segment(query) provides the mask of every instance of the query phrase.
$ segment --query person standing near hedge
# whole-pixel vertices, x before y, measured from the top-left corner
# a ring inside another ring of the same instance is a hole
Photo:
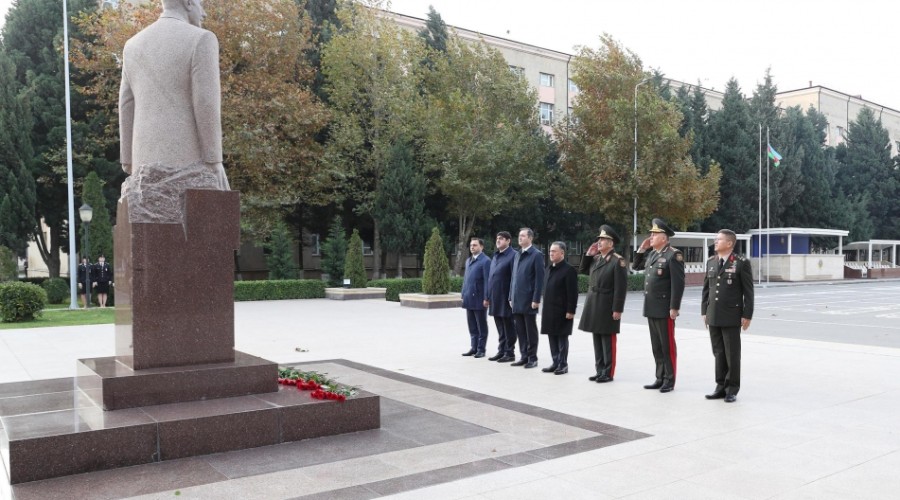
[[[550,263],[545,274],[544,295],[541,326],[541,334],[548,336],[552,359],[552,364],[542,369],[543,372],[558,375],[568,373],[568,365],[567,358],[569,347],[569,337],[572,333],[573,324],[578,300],[578,284],[577,271],[565,261],[566,251],[566,244],[560,240],[551,244],[549,251]]]
[[[484,303],[488,300],[487,287],[491,263],[490,259],[483,254],[484,243],[481,238],[471,238],[470,243],[470,250],[472,255],[466,262],[462,294],[462,307],[466,310],[470,337],[470,350],[461,355],[465,356],[484,357],[488,333],[487,318],[487,311]]]
[[[602,225],[596,242],[591,245],[582,258],[579,273],[589,274],[589,286],[579,326],[580,330],[592,333],[596,373],[589,377],[590,381],[601,383],[613,381],[616,364],[616,347],[617,335],[620,331],[620,321],[624,309],[627,287],[626,261],[622,256],[614,252],[614,247],[621,239],[609,225]]]
[[[105,308],[108,296],[109,290],[113,277],[111,266],[105,261],[105,257],[102,253],[98,258],[98,262],[92,268],[92,277],[93,285],[96,289],[98,301],[101,308]]]
[[[497,354],[487,359],[503,363],[515,361],[515,346],[517,338],[512,316],[512,310],[508,301],[512,272],[512,265],[517,252],[510,247],[511,237],[510,232],[502,231],[496,234],[496,246],[497,250],[492,257],[487,288],[487,298],[484,302],[484,306],[488,308],[488,314],[494,317],[495,324],[498,334],[498,349]]]
[[[87,308],[87,299],[86,295],[92,279],[92,266],[89,262],[88,258],[83,256],[77,270],[77,280],[79,293],[82,302],[83,308]]]

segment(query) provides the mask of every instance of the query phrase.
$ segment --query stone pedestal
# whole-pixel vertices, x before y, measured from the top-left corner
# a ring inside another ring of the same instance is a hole
[[[461,294],[455,293],[440,295],[432,295],[417,293],[411,293],[409,294],[399,294],[401,306],[412,307],[426,309],[450,308],[461,307],[462,303]]]
[[[349,300],[372,299],[378,299],[385,300],[386,288],[368,287],[366,288],[326,288],[325,290],[326,298],[333,300]]]

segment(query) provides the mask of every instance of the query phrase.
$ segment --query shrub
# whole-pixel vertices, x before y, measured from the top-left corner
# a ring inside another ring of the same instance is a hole
[[[275,300],[325,298],[325,282],[318,280],[305,280],[272,280],[250,281],[239,281],[234,283],[234,301]]]
[[[393,279],[381,279],[373,280],[368,282],[368,287],[386,288],[386,295],[385,297],[387,301],[400,302],[399,294],[404,293],[422,293],[422,278],[395,278]]]
[[[643,272],[639,273],[633,274],[628,275],[628,291],[644,291],[644,280],[645,276]]]
[[[459,276],[449,277],[449,285],[450,283],[449,292],[460,293],[461,294],[464,280],[464,277]],[[487,286],[487,283],[484,284]]]
[[[0,246],[0,282],[9,281],[14,281],[18,279],[18,261],[14,252],[10,249],[4,246]]]
[[[27,283],[17,282],[0,283],[0,319],[5,322],[15,322],[28,321],[40,316],[43,309],[47,304],[47,293],[39,286]]]
[[[579,274],[578,277],[578,293],[587,293],[589,286],[589,275]]]
[[[344,275],[345,261],[348,245],[340,216],[336,216],[329,230],[328,237],[320,246],[321,256],[321,266],[323,273],[328,274],[328,284],[331,286],[340,286]]]
[[[424,294],[434,295],[447,294],[450,288],[448,259],[444,250],[444,246],[437,227],[432,229],[432,234],[426,245],[424,263],[423,283],[422,288]]]
[[[66,280],[59,278],[52,278],[42,282],[41,287],[46,291],[48,302],[51,304],[60,304],[66,302],[70,297],[70,289],[69,284]]]
[[[362,251],[363,243],[361,238],[357,229],[354,229],[349,242],[344,263],[345,264],[343,277],[350,279],[350,288],[365,288],[368,280],[364,264]]]
[[[275,228],[267,245],[270,252],[266,259],[268,270],[269,268],[269,279],[274,280],[297,279],[297,267],[294,263],[293,256],[291,236],[285,223],[279,223]]]

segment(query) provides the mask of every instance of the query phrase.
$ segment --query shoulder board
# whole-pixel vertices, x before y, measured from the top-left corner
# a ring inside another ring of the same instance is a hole
[[[681,250],[675,247],[671,247],[670,245],[670,250],[673,252],[677,253],[681,253]]]
[[[624,259],[624,257],[620,255],[619,254],[614,252],[613,255],[615,258],[620,259]]]
[[[713,262],[713,261],[717,260],[717,256],[714,255],[714,256],[709,257],[708,260],[709,262]]]

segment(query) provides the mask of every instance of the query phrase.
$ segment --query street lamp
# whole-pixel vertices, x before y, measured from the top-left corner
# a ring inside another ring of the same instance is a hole
[[[84,241],[82,256],[87,256],[88,260],[88,264],[90,264],[89,230],[91,219],[92,221],[92,209],[89,204],[84,203],[79,209],[79,215],[84,227],[85,243]],[[85,308],[88,308],[91,300],[91,287],[90,268],[85,270],[85,277],[86,281],[84,285],[86,295]]]
[[[638,246],[637,239],[637,205],[638,201],[637,194],[637,176],[638,154],[638,127],[637,104],[638,88],[642,85],[650,81],[650,77],[643,79],[635,85],[634,90],[634,169],[635,191],[634,201],[633,224],[633,253],[637,251]]]

